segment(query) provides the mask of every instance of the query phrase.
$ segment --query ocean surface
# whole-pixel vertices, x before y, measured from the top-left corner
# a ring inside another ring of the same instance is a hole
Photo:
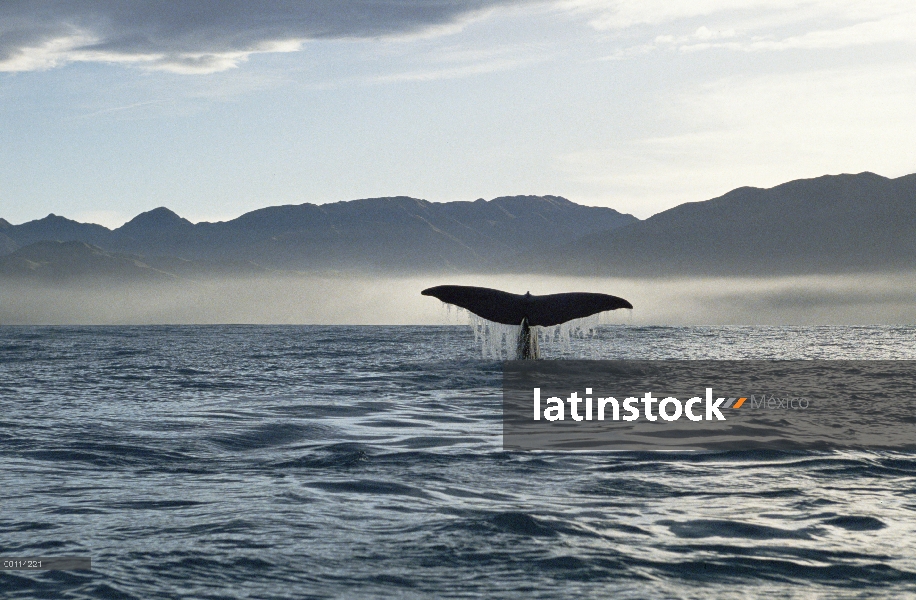
[[[7,598],[599,598],[897,598],[916,595],[916,455],[861,452],[556,453],[503,451],[501,445],[501,362],[483,358],[469,327],[351,327],[171,326],[167,327],[0,327],[0,556],[91,556],[92,571],[0,571],[0,597]],[[798,358],[915,359],[916,327],[786,328],[602,326],[594,338],[542,348],[552,358]]]

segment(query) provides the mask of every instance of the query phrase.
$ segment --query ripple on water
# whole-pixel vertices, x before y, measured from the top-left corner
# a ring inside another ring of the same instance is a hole
[[[916,502],[916,456],[902,453],[737,451],[722,452],[520,453],[501,450],[501,365],[481,359],[469,329],[441,327],[196,327],[0,328],[0,458],[0,553],[91,555],[92,572],[0,573],[0,596],[15,598],[277,598],[338,597],[635,598],[916,597]],[[590,340],[574,340],[562,356],[575,356],[589,344],[600,356],[638,358],[895,358],[916,359],[916,328],[728,328],[604,327]]]

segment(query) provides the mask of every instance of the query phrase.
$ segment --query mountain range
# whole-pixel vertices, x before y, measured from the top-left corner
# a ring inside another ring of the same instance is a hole
[[[754,276],[908,271],[916,269],[916,174],[891,179],[868,172],[796,180],[768,189],[741,187],[715,199],[681,205],[624,228],[587,235],[556,252],[541,255],[531,266],[532,271],[574,273],[582,275],[642,276],[679,275]]]
[[[582,206],[556,196],[517,196],[467,202],[436,203],[400,196],[317,205],[307,204],[263,208],[224,222],[194,224],[164,207],[143,213],[115,230],[54,215],[15,226],[0,218],[0,276],[53,279],[105,277],[152,279],[194,277],[217,273],[256,273],[269,271],[395,273],[453,273],[516,272],[618,276],[719,275],[762,275],[904,271],[916,268],[916,174],[892,179],[866,172],[796,180],[768,189],[743,187],[711,200],[683,204],[643,220],[606,208]]]
[[[0,255],[0,273],[16,270],[4,265],[15,258],[46,266],[53,261],[46,247],[37,252],[29,246],[41,242],[82,242],[99,250],[87,253],[83,247],[80,254],[92,262],[117,253],[123,261],[139,261],[172,273],[163,257],[175,258],[184,271],[236,267],[305,272],[326,271],[358,271],[374,273],[462,272],[495,269],[521,255],[532,254],[586,235],[635,223],[637,218],[608,208],[582,206],[556,196],[516,196],[469,202],[434,203],[407,197],[375,198],[319,205],[307,204],[262,208],[225,222],[194,224],[164,207],[143,213],[115,230],[54,215],[15,226],[3,221],[0,230]],[[35,265],[28,273],[36,274],[55,270]],[[42,256],[49,260],[35,262]]]

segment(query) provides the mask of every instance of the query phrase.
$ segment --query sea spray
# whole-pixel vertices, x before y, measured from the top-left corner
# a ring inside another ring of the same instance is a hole
[[[465,309],[443,302],[446,323],[466,324],[470,326],[474,335],[475,344],[479,346],[482,358],[498,360],[518,360],[518,338],[520,331],[520,325],[504,325],[487,320]],[[531,330],[542,357],[564,353],[569,354],[573,352],[572,343],[574,339],[596,338],[598,326],[607,321],[606,313],[599,313],[587,317],[576,319],[551,327],[532,326]],[[576,357],[599,358],[597,348],[591,343],[587,349],[580,349]]]
[[[476,344],[480,347],[483,358],[502,360],[518,360],[518,338],[520,331],[520,325],[503,325],[486,320],[470,312],[466,312],[468,320],[474,334]],[[549,356],[553,349],[563,353],[571,353],[573,338],[584,339],[595,337],[597,326],[601,323],[597,314],[580,319],[576,319],[555,326],[547,327],[535,326],[531,327],[532,336],[536,336],[536,342],[543,356]],[[590,358],[597,358],[596,350],[591,347]]]
[[[483,358],[487,358],[499,360],[513,360],[517,358],[517,344],[520,326],[516,325],[505,325],[486,320],[472,313],[467,312],[469,323],[474,333],[475,341],[480,347]]]

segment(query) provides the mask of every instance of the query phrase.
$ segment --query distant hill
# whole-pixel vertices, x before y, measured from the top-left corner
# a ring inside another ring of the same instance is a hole
[[[197,263],[206,262],[224,269],[258,267],[298,271],[322,271],[337,270],[402,273],[487,270],[511,258],[544,247],[554,247],[587,234],[608,230],[638,221],[635,217],[606,208],[581,206],[557,196],[518,196],[468,202],[434,203],[407,197],[376,198],[319,205],[308,204],[271,207],[254,211],[227,222],[194,224],[163,207],[142,214],[114,231],[98,225],[80,223],[54,215],[20,225],[8,226],[0,231],[11,243],[0,238],[0,253],[41,241],[82,241],[110,252],[138,255],[152,265],[152,257],[168,257]]]
[[[0,258],[0,276],[7,279],[53,281],[68,281],[97,279],[127,281],[158,281],[175,280],[176,276],[145,264],[137,257],[107,252],[99,248],[86,243],[73,241],[68,242],[42,241],[27,246]]]
[[[669,275],[759,275],[898,271],[916,269],[916,174],[893,179],[866,172],[792,181],[769,189],[743,187],[711,200],[684,204],[622,228],[588,235],[573,243],[530,258],[530,270],[587,275],[650,276]]]
[[[112,237],[112,231],[100,225],[81,223],[51,213],[42,219],[32,221],[19,225],[12,225],[0,230],[0,232],[13,240],[17,247],[23,247],[41,241],[80,241],[99,246],[104,246]]]

